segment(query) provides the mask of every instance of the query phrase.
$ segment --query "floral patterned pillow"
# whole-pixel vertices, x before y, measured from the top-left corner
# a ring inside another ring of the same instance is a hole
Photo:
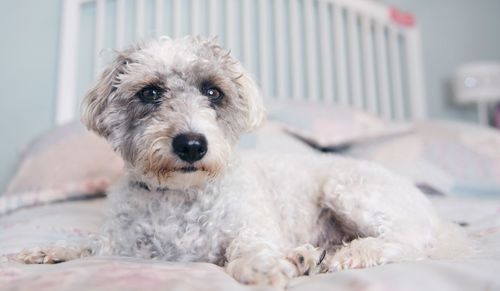
[[[0,195],[0,215],[5,214],[19,208],[49,203],[51,202],[102,194],[122,173],[123,162],[120,158],[103,139],[88,131],[81,125],[75,122],[52,129],[47,133],[37,138],[24,152],[20,160],[17,170],[9,184],[5,193]]]

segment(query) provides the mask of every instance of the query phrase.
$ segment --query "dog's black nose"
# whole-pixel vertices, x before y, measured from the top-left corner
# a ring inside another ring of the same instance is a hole
[[[176,155],[181,159],[187,162],[192,163],[202,159],[207,151],[207,143],[206,139],[203,135],[195,133],[186,133],[175,136],[172,142],[173,149]]]

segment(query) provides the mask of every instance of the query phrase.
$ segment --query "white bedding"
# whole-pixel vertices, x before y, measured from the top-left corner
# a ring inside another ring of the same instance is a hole
[[[459,260],[410,262],[393,264],[362,270],[353,270],[315,276],[298,278],[291,281],[287,289],[292,290],[432,290],[440,291],[453,290],[500,290],[500,279],[498,275],[500,268],[500,200],[433,198],[433,202],[442,214],[452,220],[468,224],[466,228],[468,233],[477,239],[480,252],[473,257]],[[266,290],[270,288],[249,287],[238,284],[218,267],[208,264],[187,264],[163,262],[117,257],[97,257],[81,259],[56,265],[24,265],[12,262],[0,262],[0,290],[166,290]],[[41,245],[60,239],[72,239],[97,231],[104,217],[105,199],[67,202],[21,210],[0,219],[0,254],[12,253],[26,247]]]

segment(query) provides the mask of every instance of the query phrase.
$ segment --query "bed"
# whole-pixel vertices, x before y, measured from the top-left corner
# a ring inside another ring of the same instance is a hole
[[[370,0],[275,0],[271,1],[221,0],[64,0],[57,103],[54,129],[35,139],[19,159],[18,167],[5,193],[0,194],[0,290],[266,290],[271,288],[240,285],[216,266],[202,263],[185,264],[118,257],[93,257],[52,265],[24,265],[11,261],[9,257],[24,248],[71,241],[98,232],[107,212],[105,193],[121,173],[123,163],[104,141],[84,129],[77,120],[79,97],[110,56],[110,49],[118,49],[135,40],[165,34],[175,37],[188,33],[206,35],[218,34],[221,42],[243,61],[261,85],[268,112],[268,122],[258,131],[243,137],[240,143],[241,150],[284,151],[299,155],[320,151],[326,154],[342,154],[376,161],[395,171],[412,179],[429,197],[442,215],[460,224],[477,243],[479,251],[473,257],[451,260],[408,262],[293,279],[286,289],[293,290],[500,290],[500,199],[500,136],[495,130],[456,122],[427,120],[418,28],[412,15]],[[304,35],[307,41],[300,40],[297,35]]]

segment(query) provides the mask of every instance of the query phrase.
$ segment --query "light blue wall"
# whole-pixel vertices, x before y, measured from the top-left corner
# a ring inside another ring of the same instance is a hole
[[[410,11],[416,16],[417,22],[422,31],[423,51],[427,94],[430,113],[432,117],[459,119],[477,121],[475,109],[470,107],[466,108],[453,104],[448,84],[449,80],[457,66],[470,61],[487,60],[495,60],[500,61],[500,0],[384,0],[383,2],[393,5],[403,10]]]
[[[1,134],[0,143],[0,193],[10,175],[20,149],[36,135],[51,127],[54,105],[58,44],[58,38],[60,7],[60,0],[1,0],[0,5],[0,92],[1,96],[0,115],[0,130]]]
[[[52,124],[55,100],[60,14],[60,0],[0,0],[0,89],[2,101],[0,108],[0,128],[2,135],[0,146],[0,193],[11,174],[20,150],[35,136],[50,128]],[[451,104],[446,83],[455,68],[465,62],[486,59],[500,59],[500,0],[388,0],[383,1],[414,13],[422,29],[424,60],[429,108],[432,116],[471,120],[476,118],[474,110],[470,108],[461,108]]]

